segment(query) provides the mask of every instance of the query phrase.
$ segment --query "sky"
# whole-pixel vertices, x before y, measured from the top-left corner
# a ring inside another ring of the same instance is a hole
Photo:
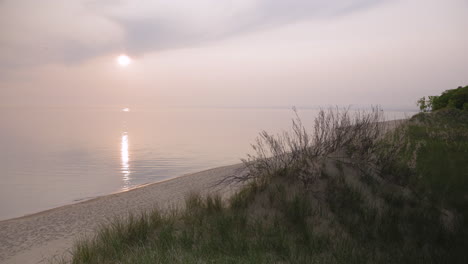
[[[40,0],[0,0],[0,105],[37,106],[109,106],[204,107],[312,107],[334,105],[353,105],[357,106],[380,105],[387,109],[416,109],[416,100],[423,96],[439,94],[445,90],[468,85],[468,0],[235,0]],[[124,68],[116,65],[116,56],[127,53],[132,59],[132,64]]]

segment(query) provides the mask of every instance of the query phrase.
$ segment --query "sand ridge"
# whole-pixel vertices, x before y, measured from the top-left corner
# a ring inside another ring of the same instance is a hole
[[[193,192],[202,194],[215,192],[227,197],[234,193],[241,186],[237,185],[215,185],[224,177],[238,173],[242,170],[242,164],[236,164],[207,170],[148,185],[128,191],[100,197],[90,200],[53,209],[23,217],[8,220],[0,221],[0,263],[19,263],[23,264],[34,263],[45,263],[54,256],[62,256],[72,245],[73,241],[85,235],[89,235],[96,231],[99,226],[106,223],[114,217],[124,217],[131,213],[137,213],[147,211],[156,207],[162,209],[181,205],[187,195]]]

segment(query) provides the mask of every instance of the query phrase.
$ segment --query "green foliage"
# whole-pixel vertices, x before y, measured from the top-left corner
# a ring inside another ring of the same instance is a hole
[[[462,110],[468,108],[466,105],[468,102],[468,86],[462,87],[461,86],[456,89],[447,90],[443,92],[440,96],[429,96],[429,100],[427,102],[424,97],[418,100],[418,105],[423,112],[424,112],[430,109],[433,111],[439,110],[445,108],[454,108]]]
[[[422,112],[428,112],[430,110],[431,106],[430,101],[427,101],[425,97],[420,98],[417,102],[417,104]]]

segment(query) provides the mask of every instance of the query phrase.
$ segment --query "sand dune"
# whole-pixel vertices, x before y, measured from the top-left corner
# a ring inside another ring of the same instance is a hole
[[[82,236],[92,234],[100,225],[105,223],[114,217],[124,217],[130,212],[137,213],[157,207],[162,209],[181,205],[187,194],[193,192],[204,193],[217,192],[226,198],[237,190],[240,186],[212,186],[225,176],[238,173],[242,165],[238,164],[229,166],[221,167],[187,175],[124,192],[101,197],[80,203],[65,206],[35,214],[10,220],[0,221],[0,263],[45,263],[50,258],[63,255],[71,246],[74,240]]]

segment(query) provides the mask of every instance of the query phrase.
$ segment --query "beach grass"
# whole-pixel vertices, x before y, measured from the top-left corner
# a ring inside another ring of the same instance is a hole
[[[385,197],[387,208],[381,212],[367,205],[359,191],[353,189],[340,180],[336,180],[328,188],[327,200],[329,209],[322,205],[300,186],[283,183],[277,185],[248,187],[241,194],[235,195],[229,203],[223,203],[218,196],[201,197],[195,195],[187,199],[185,209],[168,213],[162,213],[158,210],[138,216],[132,216],[125,220],[118,220],[103,228],[94,239],[79,241],[73,250],[73,263],[462,263],[466,258],[465,248],[457,230],[447,231],[434,208],[408,204],[404,198],[391,195]]]

